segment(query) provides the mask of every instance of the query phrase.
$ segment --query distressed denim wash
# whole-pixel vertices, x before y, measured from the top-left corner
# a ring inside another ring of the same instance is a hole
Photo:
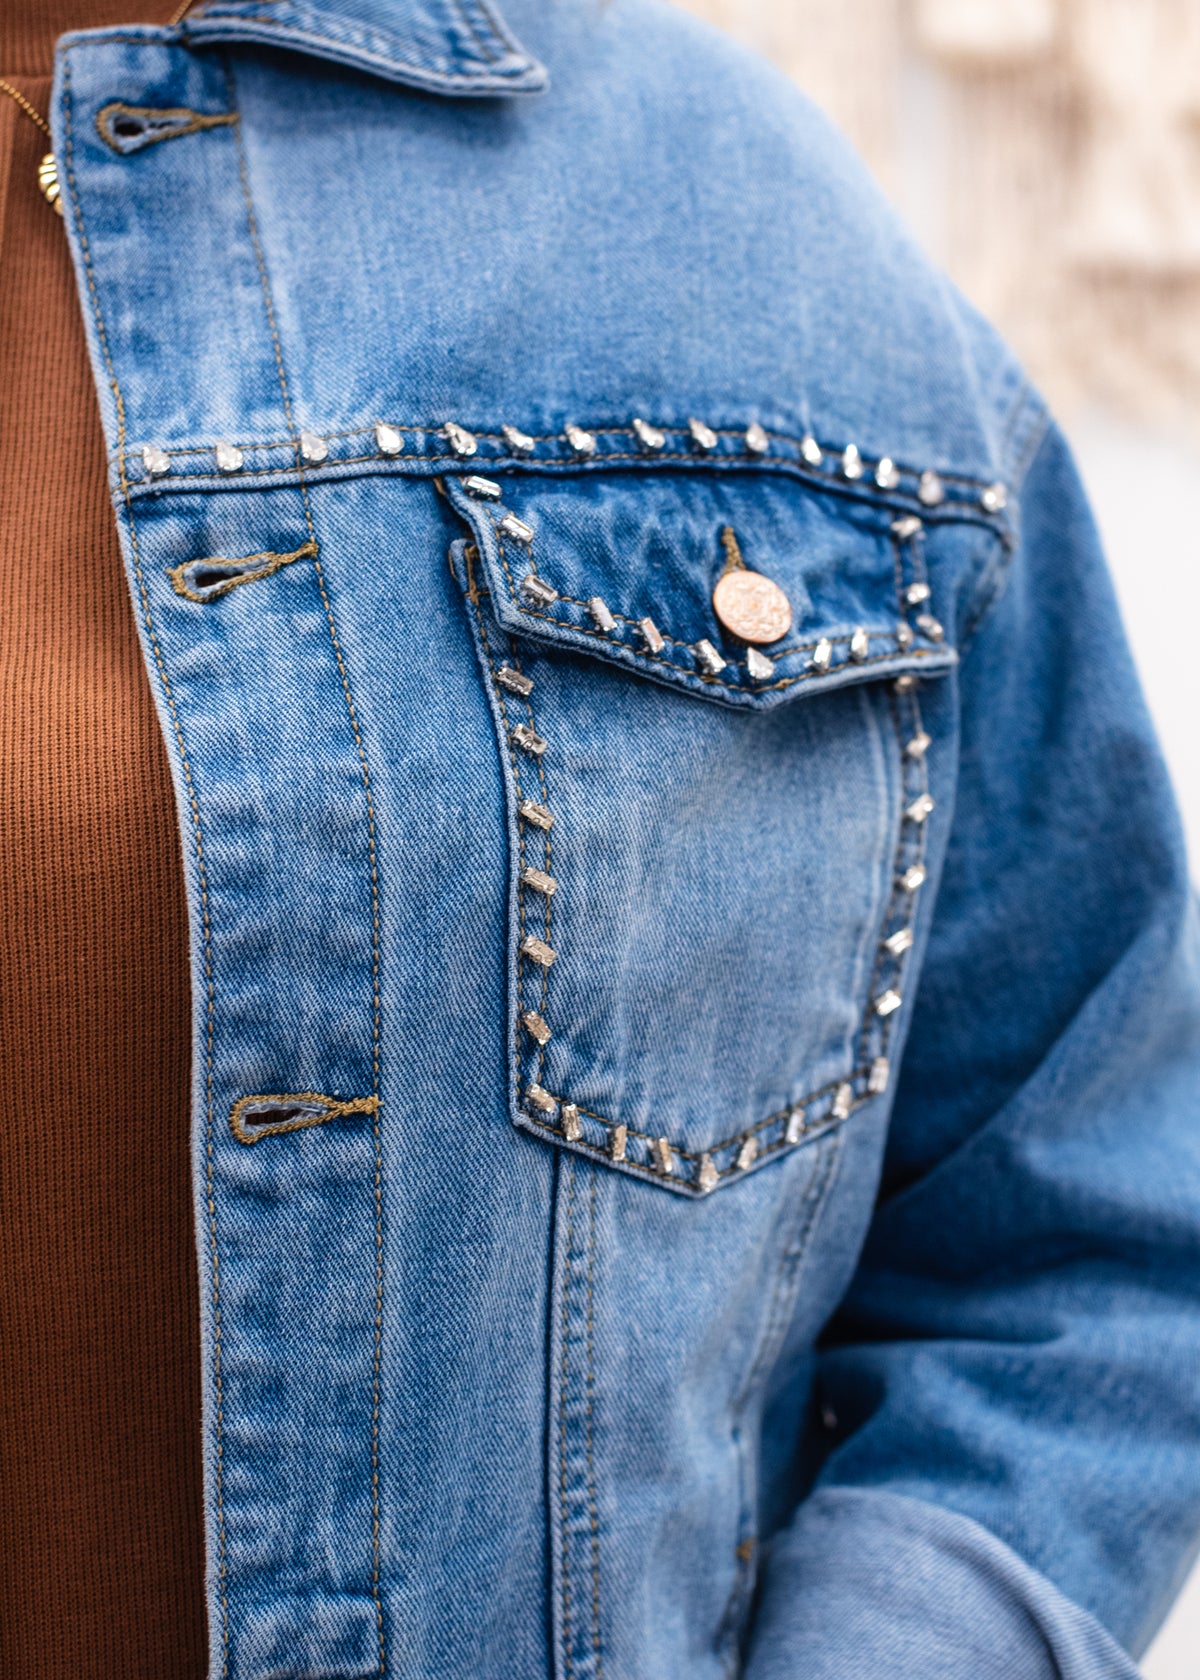
[[[843,145],[785,80],[656,0],[513,0],[503,23],[487,0],[201,0],[180,24],[66,36],[59,46],[53,122],[133,601],[176,780],[190,905],[195,1009],[195,1216],[203,1305],[206,1501],[212,1680],[722,1680],[1120,1680],[1183,1579],[1200,1525],[1200,975],[1181,831],[1082,492],[1063,440],[1006,350],[914,249]],[[791,609],[755,647],[713,608],[714,585]]]

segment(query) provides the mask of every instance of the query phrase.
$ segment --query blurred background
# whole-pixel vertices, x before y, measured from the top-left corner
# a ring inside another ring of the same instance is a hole
[[[1178,789],[1195,872],[1200,850],[1200,667],[1186,627],[1200,620],[1200,0],[680,0],[774,61],[816,100],[849,138],[927,249],[1006,334],[1067,427],[1093,500],[1144,685]],[[1200,1680],[1200,1577],[1198,1572],[1143,1665],[1147,1680]]]

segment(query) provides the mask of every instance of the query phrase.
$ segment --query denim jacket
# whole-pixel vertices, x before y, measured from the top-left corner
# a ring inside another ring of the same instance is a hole
[[[487,0],[200,0],[180,24],[66,36],[58,51],[53,126],[131,590],[181,810],[193,948],[195,1221],[201,1278],[212,1680],[722,1680],[1119,1680],[1164,1613],[1200,1530],[1200,976],[1181,831],[1079,483],[1060,435],[1008,352],[916,251],[838,138],[781,77],[657,0],[513,0],[503,22]]]

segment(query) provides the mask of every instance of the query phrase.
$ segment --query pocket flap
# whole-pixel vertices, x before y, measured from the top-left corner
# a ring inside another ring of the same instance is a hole
[[[511,633],[622,665],[654,680],[728,706],[764,710],[798,695],[918,669],[929,676],[952,666],[957,658],[930,597],[919,517],[817,492],[793,480],[760,476],[626,471],[565,477],[454,478],[446,482],[447,495],[474,532],[497,621]],[[770,581],[757,589],[773,612],[753,617],[754,585],[733,594],[741,610],[718,612],[713,595],[723,577],[740,570]],[[784,624],[773,641],[760,639]]]

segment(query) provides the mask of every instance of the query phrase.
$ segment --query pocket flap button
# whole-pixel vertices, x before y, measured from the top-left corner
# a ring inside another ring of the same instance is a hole
[[[737,639],[747,644],[768,645],[777,641],[786,634],[792,623],[791,605],[784,591],[768,577],[743,567],[726,571],[718,580],[712,596],[714,610],[722,626]]]

